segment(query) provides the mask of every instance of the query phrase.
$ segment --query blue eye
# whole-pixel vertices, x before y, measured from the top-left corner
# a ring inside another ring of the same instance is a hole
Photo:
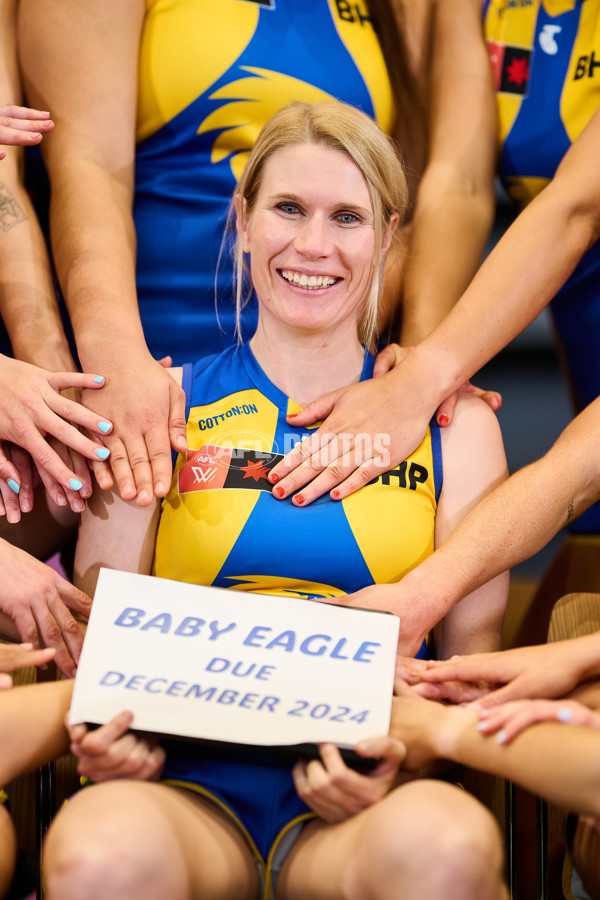
[[[294,204],[290,202],[283,202],[278,204],[277,205],[277,209],[287,214],[293,215],[299,212],[299,208]]]
[[[338,213],[337,218],[340,223],[344,225],[351,225],[359,222],[360,220],[358,216],[352,213],[348,212]]]

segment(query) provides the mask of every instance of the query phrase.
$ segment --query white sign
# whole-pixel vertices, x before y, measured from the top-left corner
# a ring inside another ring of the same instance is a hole
[[[397,617],[383,613],[353,609],[302,599],[249,593],[177,582],[160,578],[101,569],[75,684],[70,721],[102,724],[125,709],[133,712],[135,730],[245,744],[284,746],[327,741],[348,748],[366,737],[388,733],[399,623]]]

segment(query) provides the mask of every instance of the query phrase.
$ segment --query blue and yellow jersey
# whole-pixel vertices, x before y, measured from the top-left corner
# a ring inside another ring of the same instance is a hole
[[[215,275],[229,202],[246,158],[261,128],[276,110],[292,101],[314,102],[336,98],[352,104],[374,117],[385,131],[391,128],[394,114],[393,99],[383,56],[370,21],[366,0],[343,3],[335,0],[191,0],[148,0],[140,50],[135,203],[135,218],[138,241],[137,281],[140,309],[148,346],[155,357],[171,354],[177,365],[219,351],[233,340],[234,308],[231,298],[231,259],[225,251],[219,269],[218,324],[215,312]],[[253,311],[247,315],[249,336],[255,323]]]
[[[570,145],[577,138],[600,104],[600,5],[594,0],[488,0],[485,9],[484,27],[492,64],[499,111],[501,157],[500,173],[509,193],[519,202],[527,202],[549,182]]]
[[[420,447],[408,459],[339,503],[325,496],[304,509],[274,498],[267,478],[269,469],[307,433],[289,426],[285,415],[299,408],[266,378],[248,345],[231,348],[215,358],[184,367],[184,386],[189,404],[187,435],[190,450],[177,459],[171,490],[164,500],[157,538],[154,573],[163,577],[245,591],[331,599],[375,583],[395,582],[433,551],[435,515],[442,477],[439,429],[433,422]],[[367,355],[363,377],[371,376],[373,358]],[[381,450],[389,449],[385,436],[380,436]]]
[[[187,454],[178,456],[170,490],[163,502],[157,537],[153,574],[170,579],[285,596],[331,599],[372,584],[396,580],[433,552],[435,515],[442,482],[441,444],[438,426],[433,422],[420,447],[404,463],[382,475],[345,500],[336,502],[324,497],[304,509],[274,498],[267,477],[269,469],[306,433],[287,424],[285,415],[299,408],[266,377],[247,345],[232,347],[217,356],[184,367],[184,385],[187,401]],[[192,788],[225,808],[244,830],[258,859],[264,862],[273,842],[289,823],[307,814],[307,808],[295,792],[289,761],[262,751],[216,751],[209,745],[168,742],[165,780]],[[362,377],[371,377],[374,357],[366,356]],[[385,437],[377,449],[385,449]]]
[[[484,8],[484,26],[493,69],[500,124],[500,150],[499,173],[508,192],[520,204],[525,204],[539,193],[554,175],[561,160],[600,105],[600,3],[596,0],[488,0]],[[573,274],[552,301],[551,309],[578,409],[582,409],[600,394],[600,241],[583,256]],[[573,525],[575,531],[600,531],[600,510],[593,507]]]

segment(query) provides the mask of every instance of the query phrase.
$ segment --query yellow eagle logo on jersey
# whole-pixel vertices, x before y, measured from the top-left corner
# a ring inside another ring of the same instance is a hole
[[[236,590],[253,592],[279,596],[284,596],[309,599],[314,598],[332,601],[337,597],[346,596],[345,592],[333,586],[309,581],[299,581],[298,579],[272,576],[249,575],[245,576],[226,576],[226,580],[233,582],[230,587]]]
[[[241,67],[242,71],[250,73],[248,77],[244,77],[229,83],[212,94],[210,99],[231,100],[206,117],[198,130],[198,135],[213,130],[221,130],[214,142],[211,157],[212,163],[217,163],[229,156],[233,175],[238,181],[250,151],[261,129],[276,111],[293,101],[313,103],[334,99],[331,95],[302,80],[267,69],[251,67]]]

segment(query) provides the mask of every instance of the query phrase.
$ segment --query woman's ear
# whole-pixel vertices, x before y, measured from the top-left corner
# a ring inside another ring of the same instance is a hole
[[[250,252],[250,239],[248,229],[248,224],[246,212],[247,207],[246,198],[242,199],[237,191],[234,198],[237,226],[237,231],[242,243],[242,248],[245,253]]]
[[[381,251],[381,262],[384,258],[391,245],[392,239],[399,223],[399,215],[395,213],[391,216],[389,225],[383,237]]]

